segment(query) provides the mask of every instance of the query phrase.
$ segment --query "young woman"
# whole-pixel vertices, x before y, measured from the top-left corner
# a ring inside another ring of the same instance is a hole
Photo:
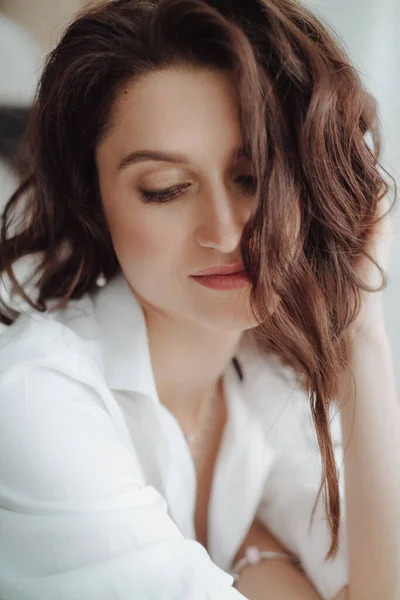
[[[105,3],[76,17],[47,61],[28,129],[32,170],[8,203],[2,221],[0,256],[4,287],[1,320],[5,327],[0,337],[0,488],[1,492],[0,593],[2,600],[264,599],[393,600],[399,597],[400,410],[396,397],[390,350],[383,319],[380,277],[387,266],[393,235],[386,213],[388,185],[378,170],[380,142],[376,107],[331,31],[303,7],[288,0],[121,0]],[[33,260],[32,277],[25,280],[18,272],[25,256]]]

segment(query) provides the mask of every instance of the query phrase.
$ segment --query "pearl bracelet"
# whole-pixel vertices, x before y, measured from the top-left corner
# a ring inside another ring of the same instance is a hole
[[[295,557],[291,555],[272,551],[260,551],[257,546],[248,546],[245,551],[245,556],[237,562],[230,573],[233,577],[235,582],[240,578],[240,573],[245,566],[250,565],[256,565],[260,563],[262,559],[278,559],[285,560],[291,563],[302,571],[303,571],[300,561]]]

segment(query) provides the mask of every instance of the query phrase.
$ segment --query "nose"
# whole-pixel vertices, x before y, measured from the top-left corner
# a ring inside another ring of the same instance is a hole
[[[196,234],[197,243],[201,246],[207,248],[212,248],[223,254],[234,254],[239,246],[243,230],[246,223],[250,216],[251,208],[251,204],[248,197],[229,192],[224,185],[220,185],[217,189],[208,190],[201,199]]]

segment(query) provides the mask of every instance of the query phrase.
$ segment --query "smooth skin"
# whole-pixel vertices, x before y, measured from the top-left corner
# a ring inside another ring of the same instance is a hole
[[[171,70],[148,75],[127,85],[121,92],[114,106],[111,129],[96,151],[102,200],[117,256],[125,276],[144,309],[148,328],[151,357],[160,399],[177,414],[195,414],[198,406],[213,393],[217,382],[234,355],[242,333],[257,324],[251,319],[248,288],[231,291],[210,290],[200,285],[189,276],[212,266],[241,262],[239,243],[244,225],[249,216],[254,198],[244,187],[244,178],[252,175],[251,166],[243,159],[235,160],[232,153],[242,144],[234,84],[226,75],[207,71],[198,72]],[[154,191],[180,187],[180,193],[167,203],[143,203],[140,189]],[[163,160],[132,160],[132,152],[153,151],[173,154]]]

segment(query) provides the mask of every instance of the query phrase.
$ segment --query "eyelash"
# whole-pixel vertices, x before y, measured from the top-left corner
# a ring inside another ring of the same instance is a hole
[[[167,188],[163,190],[155,191],[140,189],[141,196],[144,203],[156,203],[160,204],[169,202],[181,195],[185,189],[191,185],[189,184],[183,184],[178,186]],[[244,176],[238,177],[237,180],[244,180],[243,187],[247,193],[254,193],[256,186],[256,178],[252,176]]]
[[[157,191],[152,191],[148,190],[140,189],[143,201],[146,203],[164,203],[168,202],[172,200],[181,194],[190,184],[182,184],[182,185]]]

